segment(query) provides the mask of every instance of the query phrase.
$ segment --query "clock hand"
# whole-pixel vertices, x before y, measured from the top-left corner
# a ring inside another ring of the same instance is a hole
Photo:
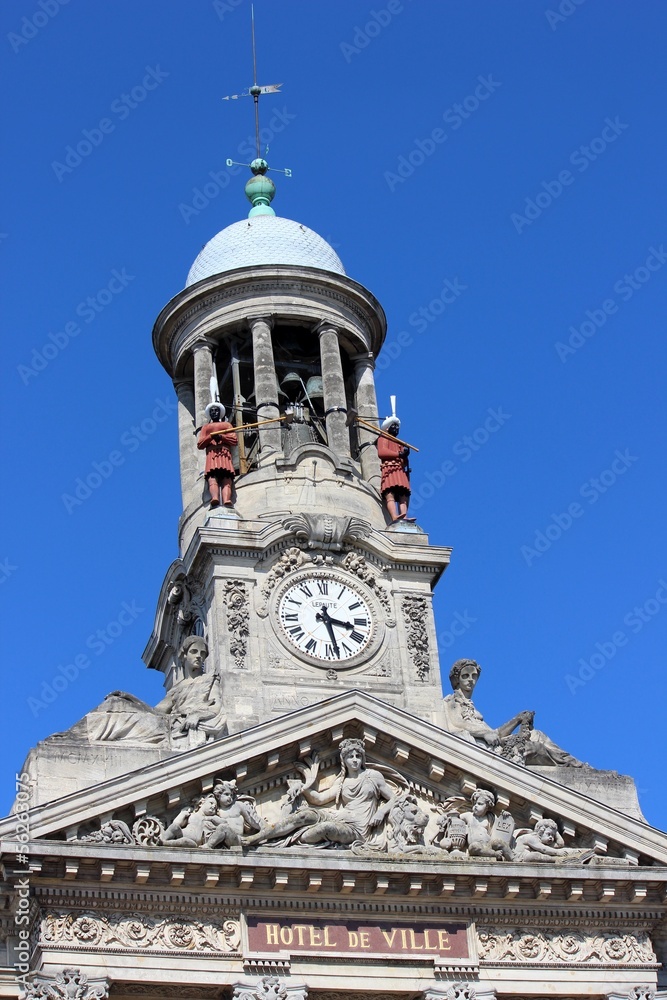
[[[324,623],[331,640],[332,646],[337,657],[340,658],[340,652],[333,630],[332,621],[329,617],[327,609],[323,608],[321,611],[316,613],[316,620],[320,622]]]
[[[353,630],[354,626],[352,623],[340,621],[339,619],[329,618],[329,621],[334,625],[345,628],[349,630]]]

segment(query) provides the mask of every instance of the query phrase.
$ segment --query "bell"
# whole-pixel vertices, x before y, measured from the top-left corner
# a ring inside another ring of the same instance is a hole
[[[299,393],[303,384],[301,378],[298,373],[293,371],[287,373],[280,383],[281,391],[283,389],[288,398],[295,400]]]
[[[306,395],[312,400],[317,398],[322,399],[324,395],[323,390],[322,376],[311,376],[306,383]]]

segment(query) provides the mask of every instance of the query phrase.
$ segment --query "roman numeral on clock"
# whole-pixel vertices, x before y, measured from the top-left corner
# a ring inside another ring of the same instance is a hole
[[[317,583],[318,590],[321,595],[328,595],[328,582],[326,581],[318,580]]]
[[[353,630],[350,635],[350,639],[355,642],[360,643],[365,639],[365,636],[361,633],[355,630]]]
[[[308,652],[314,654],[317,647],[317,640],[312,638],[306,643],[305,650]]]

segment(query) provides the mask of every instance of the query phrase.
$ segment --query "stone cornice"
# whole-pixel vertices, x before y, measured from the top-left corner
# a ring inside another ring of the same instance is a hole
[[[368,290],[350,278],[309,267],[263,265],[250,268],[240,268],[205,280],[175,296],[164,308],[157,319],[153,331],[153,344],[159,359],[170,375],[178,374],[179,361],[188,350],[189,332],[196,324],[199,336],[213,334],[225,326],[231,332],[245,325],[245,316],[268,314],[288,321],[292,319],[316,323],[323,319],[336,325],[349,336],[355,336],[357,351],[370,350],[377,354],[386,333],[386,320],[381,305]]]

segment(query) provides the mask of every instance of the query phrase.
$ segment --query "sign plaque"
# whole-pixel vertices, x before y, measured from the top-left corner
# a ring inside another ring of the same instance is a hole
[[[437,921],[386,921],[348,920],[344,921],[269,919],[255,915],[247,915],[249,951],[253,953],[284,953],[295,954],[371,956],[412,959],[444,958],[455,961],[470,959],[466,924]]]

